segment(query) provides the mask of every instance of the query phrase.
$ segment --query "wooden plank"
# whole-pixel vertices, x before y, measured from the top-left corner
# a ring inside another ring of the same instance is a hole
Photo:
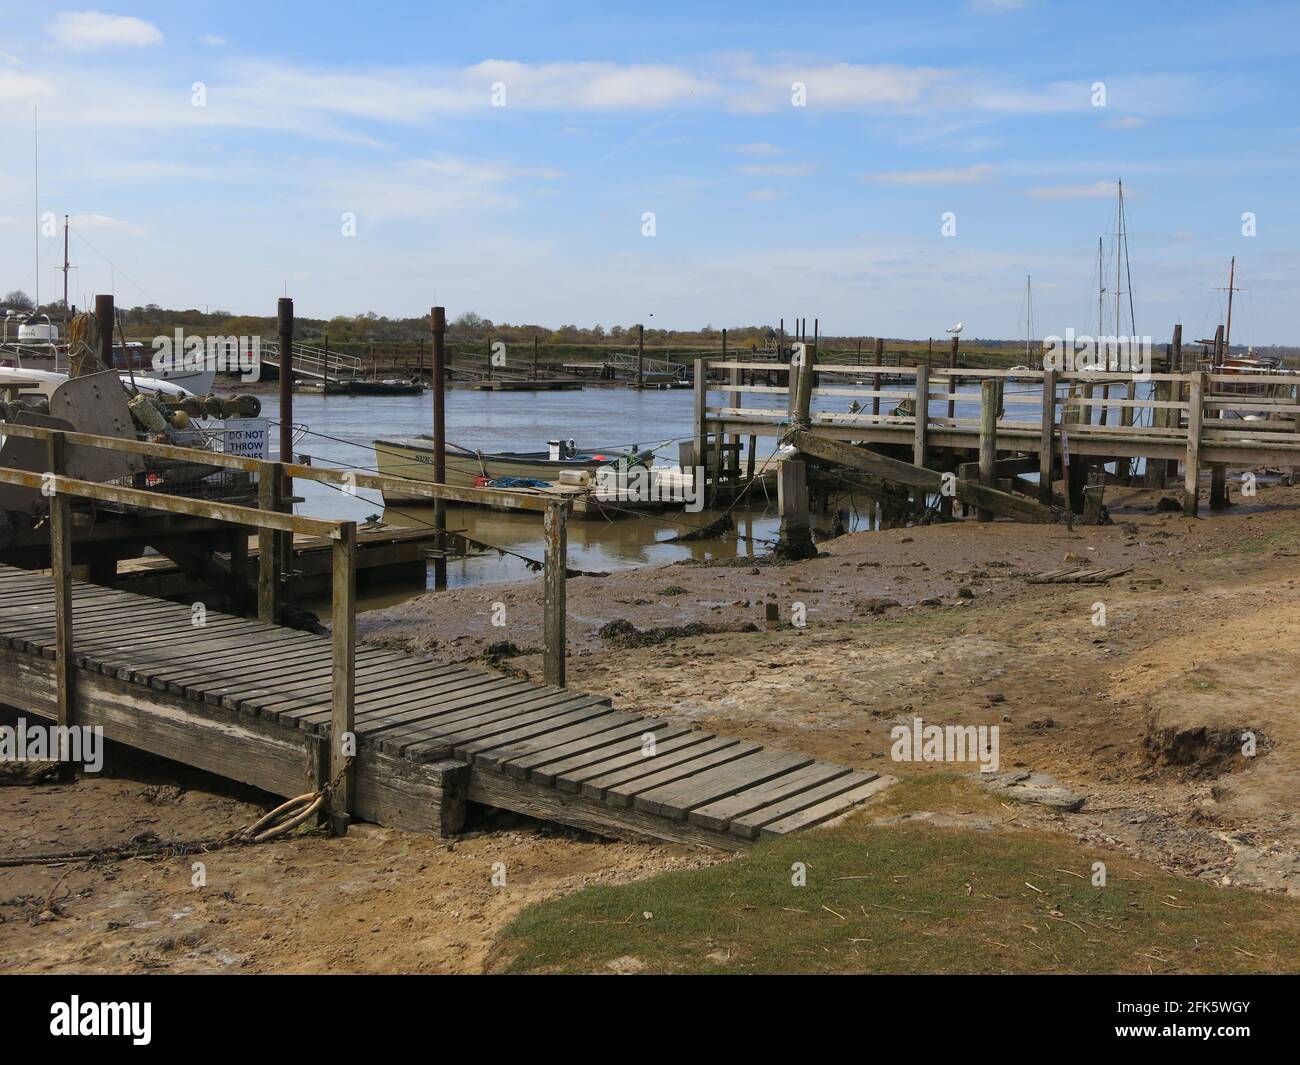
[[[712,734],[679,723],[654,732],[653,754],[649,754],[642,739],[629,740],[615,751],[591,761],[582,756],[572,762],[567,761],[541,767],[535,772],[542,783],[549,783],[563,791],[579,792],[583,781],[642,765],[649,759],[673,752],[713,738]],[[540,774],[552,777],[549,782]]]
[[[476,756],[475,762],[521,779],[528,776],[526,766],[514,764],[516,759],[541,758],[597,744],[607,744],[613,741],[615,735],[624,735],[629,728],[640,728],[646,719],[607,708],[608,713],[560,730],[481,751]]]
[[[805,767],[691,810],[689,818],[692,823],[721,831],[728,831],[732,821],[789,799],[848,775],[853,772],[847,767],[824,763],[813,763]]]
[[[840,815],[879,791],[883,785],[881,781],[873,780],[848,791],[763,826],[759,831],[759,838],[774,838],[798,830],[808,828]]]
[[[572,750],[558,756],[553,752],[517,760],[511,763],[527,770],[528,778],[549,786],[557,786],[557,778],[564,773],[572,773],[631,754],[643,757],[647,738],[652,739],[655,747],[669,738],[692,732],[688,726],[643,718],[636,727],[628,726],[626,730],[616,730],[616,735],[582,750],[578,744]]]
[[[604,788],[604,801],[617,806],[632,807],[635,795],[684,779],[725,764],[752,756],[762,749],[760,745],[731,740],[727,740],[718,745],[705,744],[696,749],[693,757],[674,766],[650,771]]]
[[[625,719],[610,707],[594,703],[590,703],[533,721],[503,722],[481,733],[477,728],[458,733],[454,747],[455,757],[474,763],[479,754],[504,746],[514,741],[534,738],[597,718],[614,717],[614,724],[621,724]]]
[[[695,775],[637,794],[632,802],[635,808],[645,812],[680,820],[685,820],[690,811],[746,789],[764,783],[811,764],[813,758],[781,752],[761,750],[754,754],[706,773]]]
[[[750,839],[757,838],[764,827],[825,803],[834,801],[876,781],[880,775],[870,771],[855,771],[850,774],[836,777],[826,782],[761,808],[751,813],[733,817],[730,823],[729,831],[743,838]]]
[[[513,705],[508,705],[501,712],[488,717],[460,722],[436,722],[427,728],[422,736],[407,746],[404,755],[419,760],[428,756],[430,751],[443,750],[449,754],[457,743],[478,741],[489,742],[504,734],[514,738],[523,738],[520,733],[531,728],[541,732],[560,727],[559,719],[575,711],[586,713],[608,712],[609,708],[591,697],[565,693],[545,695],[526,710]]]

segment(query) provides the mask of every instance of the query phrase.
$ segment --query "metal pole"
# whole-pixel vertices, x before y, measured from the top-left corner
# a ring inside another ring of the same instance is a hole
[[[446,479],[445,456],[446,447],[445,426],[445,333],[446,323],[445,308],[437,305],[431,309],[433,422],[434,450],[434,481],[443,485]],[[434,560],[435,590],[441,590],[447,587],[446,543],[446,517],[444,500],[438,499],[434,506],[435,550]]]
[[[644,348],[644,328],[642,324],[638,324],[638,345],[637,362],[636,387],[639,389],[643,387],[643,370]]]

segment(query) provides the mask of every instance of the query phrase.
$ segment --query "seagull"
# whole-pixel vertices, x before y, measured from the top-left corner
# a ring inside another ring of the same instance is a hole
[[[947,328],[945,331],[950,334],[957,335],[961,333],[965,322],[958,322],[955,326]]]

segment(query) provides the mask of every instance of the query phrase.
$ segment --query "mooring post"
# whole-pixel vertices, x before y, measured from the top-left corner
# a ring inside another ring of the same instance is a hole
[[[1056,402],[1056,390],[1057,372],[1053,370],[1045,370],[1043,374],[1043,391],[1041,412],[1040,441],[1039,484],[1038,494],[1040,502],[1050,505],[1053,498],[1054,444],[1054,429]]]
[[[114,298],[113,294],[97,294],[94,301],[99,347],[99,356],[105,368],[114,368],[113,345],[114,325],[115,321]],[[128,353],[124,350],[123,355],[125,361],[128,357]]]
[[[75,719],[75,664],[73,656],[71,499],[59,490],[56,479],[49,500],[51,573],[55,600],[56,649],[56,723],[60,728],[59,736],[66,737]],[[47,439],[47,463],[50,475],[62,477],[66,469],[66,440],[62,433],[53,433]],[[52,744],[50,755],[58,759],[58,779],[69,783],[76,778],[67,747],[54,748]]]
[[[356,743],[354,716],[355,686],[356,586],[356,523],[348,521],[340,523],[332,545],[332,678],[330,756],[330,780],[334,784],[329,800],[329,815],[332,830],[337,834],[346,834],[353,810]]]
[[[921,360],[916,367],[914,402],[914,465],[921,467],[926,466],[926,456],[930,390],[930,362]]]
[[[292,513],[293,481],[284,473],[284,463],[293,463],[293,361],[294,307],[292,298],[280,297],[277,303],[277,327],[280,361],[278,386],[279,400],[279,465],[276,469],[277,487],[276,509]],[[289,532],[277,532],[273,540],[278,558],[279,575],[282,583],[276,591],[281,603],[293,597],[290,582],[293,565],[293,534]],[[323,372],[329,372],[325,366]]]
[[[1195,517],[1198,509],[1199,481],[1199,461],[1203,413],[1203,397],[1205,382],[1205,372],[1199,371],[1189,374],[1188,419],[1184,479],[1184,515]]]
[[[643,324],[638,324],[638,341],[637,356],[636,387],[640,390],[643,386],[644,337],[644,328]]]
[[[446,452],[445,421],[445,337],[446,319],[444,307],[434,306],[431,310],[432,356],[433,444],[433,480],[439,484],[445,484],[446,478],[445,456]],[[446,542],[446,513],[444,500],[440,498],[434,500],[434,590],[445,590],[447,585]]]
[[[783,459],[778,462],[778,479],[779,539],[775,552],[778,556],[788,559],[802,559],[814,557],[817,553],[811,535],[809,511],[809,502],[805,463],[801,460]]]
[[[276,624],[280,621],[283,571],[279,534],[270,529],[258,527],[258,620],[268,624]],[[279,511],[281,507],[281,486],[284,480],[280,463],[267,463],[259,470],[258,493],[258,509],[265,511]]]
[[[699,486],[702,491],[708,482],[706,434],[707,400],[707,361],[703,358],[695,358],[694,364],[693,399],[693,464],[702,471],[706,484]]]
[[[734,482],[738,482],[740,478],[740,434],[732,434],[727,438],[733,449],[727,460],[728,476]],[[728,404],[733,408],[739,408],[742,401],[741,393],[736,390],[740,384],[741,371],[733,367],[728,370],[728,379],[734,390],[728,395]],[[728,361],[728,331],[724,327],[722,331],[721,346],[722,361]]]
[[[1211,485],[1209,502],[1211,510],[1216,511],[1223,510],[1229,506],[1229,500],[1227,486],[1226,465],[1222,463],[1213,463],[1211,467]]]
[[[979,447],[979,476],[981,485],[988,487],[996,487],[997,421],[999,393],[997,381],[989,379],[981,380],[981,417]],[[993,512],[984,508],[977,508],[977,518],[978,522],[990,522],[994,520]]]
[[[1170,372],[1181,374],[1183,370],[1182,335],[1181,323],[1175,323],[1170,350]],[[1169,383],[1169,399],[1176,402],[1183,401],[1183,381],[1179,380]],[[1171,408],[1167,413],[1166,427],[1176,428],[1180,426],[1181,413],[1175,408]],[[1168,460],[1166,473],[1167,478],[1176,480],[1178,472],[1178,459]],[[1300,425],[1299,418],[1296,425]]]
[[[883,338],[878,336],[874,340],[874,351],[873,360],[876,367],[883,366],[884,350],[884,343]],[[878,369],[873,375],[872,390],[878,393],[881,389],[883,380],[883,374]],[[875,395],[872,399],[872,416],[880,416],[880,395]]]
[[[569,504],[566,502],[548,506],[544,514],[545,549],[544,563],[543,664],[543,679],[546,684],[562,688],[566,686],[566,584],[567,562],[567,516]]]
[[[955,334],[951,337],[948,365],[949,369],[956,369],[959,365],[959,336]],[[955,418],[955,399],[951,398],[955,393],[956,378],[949,374],[947,391],[951,394],[947,404],[947,417],[950,421]]]

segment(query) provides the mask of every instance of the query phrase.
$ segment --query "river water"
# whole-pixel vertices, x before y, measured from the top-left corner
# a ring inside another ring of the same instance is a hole
[[[583,450],[658,446],[659,464],[677,463],[677,441],[692,434],[693,394],[689,389],[661,391],[592,387],[585,390],[526,393],[452,389],[445,394],[448,442],[486,451],[542,451],[550,438],[574,439]],[[688,559],[721,559],[766,554],[777,535],[776,501],[757,488],[732,512],[737,532],[718,538],[673,544],[666,541],[709,523],[719,512],[644,514],[611,520],[571,520],[568,526],[570,567],[605,572]],[[373,440],[432,432],[432,399],[428,391],[420,396],[363,396],[294,394],[294,422],[303,428],[294,449],[318,465],[374,470]],[[353,496],[319,482],[295,482],[295,491],[306,498],[297,511],[311,516],[365,520],[376,515],[394,526],[432,525],[432,509],[405,504],[386,510],[379,493],[362,489]],[[540,516],[449,506],[447,527],[481,542],[539,561],[544,548]],[[451,586],[517,579],[531,572],[524,559],[487,552],[448,563]],[[1007,418],[1038,423],[1040,389],[1030,382],[1007,385]],[[979,385],[962,386],[956,417],[979,418]],[[784,406],[783,396],[747,394],[746,405]],[[843,397],[818,397],[817,409],[845,411],[849,400]],[[278,423],[278,395],[262,395],[263,415]],[[759,464],[775,447],[775,437],[759,438]],[[859,511],[849,508],[847,528],[862,528]],[[945,405],[937,400],[931,407],[932,416],[942,417]],[[882,399],[881,411],[889,411],[898,400]],[[901,391],[907,386],[884,385]]]

